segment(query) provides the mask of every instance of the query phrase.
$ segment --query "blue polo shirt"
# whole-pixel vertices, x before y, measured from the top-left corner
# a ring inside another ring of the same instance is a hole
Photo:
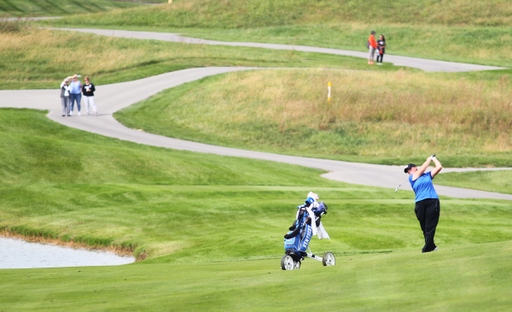
[[[422,174],[419,178],[412,182],[412,173],[409,177],[409,181],[416,195],[415,199],[415,203],[426,199],[433,199],[431,198],[439,199],[439,198],[434,188],[432,181],[432,177],[430,172]]]
[[[70,84],[70,89],[71,87],[70,93],[73,94],[80,94],[81,92],[81,81],[78,80],[77,82],[72,81]]]

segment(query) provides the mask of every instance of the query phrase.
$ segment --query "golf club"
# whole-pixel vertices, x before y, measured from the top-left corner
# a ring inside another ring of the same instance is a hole
[[[396,187],[395,192],[399,191],[398,190],[398,188],[400,188],[402,184],[406,182],[408,179],[407,177],[405,180]]]

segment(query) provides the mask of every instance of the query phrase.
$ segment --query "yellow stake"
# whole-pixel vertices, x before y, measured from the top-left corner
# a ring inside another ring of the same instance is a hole
[[[331,96],[331,82],[328,82],[328,101],[330,104]]]

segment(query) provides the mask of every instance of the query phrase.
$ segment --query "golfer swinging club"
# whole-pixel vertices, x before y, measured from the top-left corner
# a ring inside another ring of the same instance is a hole
[[[440,205],[439,198],[433,186],[432,179],[443,169],[441,164],[433,154],[432,156],[428,157],[421,167],[417,168],[414,164],[410,163],[404,170],[404,172],[409,174],[409,181],[415,193],[415,212],[421,226],[425,240],[425,244],[422,250],[423,253],[433,251],[437,251],[438,249],[434,242],[434,237],[440,214]],[[433,160],[435,167],[432,171],[425,173],[425,171]]]

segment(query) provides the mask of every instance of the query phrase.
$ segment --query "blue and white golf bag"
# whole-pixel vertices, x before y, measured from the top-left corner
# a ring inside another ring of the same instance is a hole
[[[322,202],[318,203],[314,198],[308,197],[303,205],[298,206],[297,216],[295,221],[289,229],[290,231],[283,237],[285,238],[284,242],[285,254],[290,255],[294,261],[301,261],[307,253],[306,250],[308,249],[312,236],[318,235],[319,239],[326,238],[330,239],[321,222],[321,216],[327,213],[327,205]]]

